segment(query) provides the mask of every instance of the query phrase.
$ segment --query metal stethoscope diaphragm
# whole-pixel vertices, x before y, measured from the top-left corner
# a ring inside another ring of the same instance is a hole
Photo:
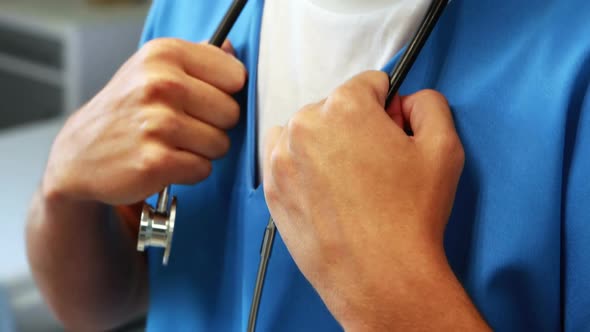
[[[137,246],[137,250],[143,252],[149,247],[160,248],[164,248],[163,262],[164,266],[168,264],[169,258],[171,252],[177,208],[177,198],[173,196],[170,203],[171,186],[168,186],[159,194],[157,204],[153,207],[147,203],[144,203],[141,215]]]
[[[147,203],[144,203],[141,215],[137,249],[143,252],[149,247],[158,248],[164,248],[163,264],[167,266],[171,251],[177,207],[177,198],[173,196],[170,203],[171,186],[168,186],[159,193],[157,204],[153,207]],[[247,0],[234,0],[226,14],[208,44],[218,47],[221,47],[246,4]]]
[[[167,265],[171,251],[177,207],[176,197],[171,197],[171,187],[169,186],[160,192],[155,208],[145,202],[142,212],[137,247],[140,252],[149,247],[164,248],[163,264]],[[445,0],[432,0],[428,10],[416,33],[406,48],[401,57],[389,75],[390,83],[386,104],[386,108],[398,92],[400,87],[442,14],[446,6],[451,1]],[[255,332],[264,283],[276,232],[276,227],[272,215],[265,229],[260,254],[260,260],[247,328],[247,332]],[[220,47],[246,4],[247,0],[234,0],[229,10],[210,41],[211,45]]]

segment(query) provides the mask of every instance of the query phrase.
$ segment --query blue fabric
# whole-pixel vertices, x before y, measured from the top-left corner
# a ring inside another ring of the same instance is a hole
[[[590,61],[590,3],[586,0],[540,0],[536,1],[456,0],[451,3],[400,91],[405,94],[426,88],[438,89],[448,97],[466,152],[466,164],[446,236],[446,250],[452,267],[476,305],[489,323],[498,331],[577,331],[590,329],[590,264],[586,256],[590,246]],[[179,211],[171,261],[168,267],[161,267],[161,251],[150,250],[150,303],[148,325],[149,331],[245,331],[254,283],[263,229],[269,216],[262,190],[256,183],[256,71],[263,0],[251,0],[230,35],[238,54],[250,71],[247,91],[236,97],[242,106],[242,118],[238,127],[231,131],[232,149],[225,159],[215,162],[212,176],[197,186],[175,186],[173,190],[179,198]],[[257,331],[337,331],[341,329],[296,267],[279,236],[270,264]],[[193,41],[208,40],[231,0],[157,0],[153,7],[145,29],[144,40],[170,36]]]

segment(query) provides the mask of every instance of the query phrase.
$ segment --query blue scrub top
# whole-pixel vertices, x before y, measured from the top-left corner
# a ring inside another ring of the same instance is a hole
[[[486,320],[498,331],[590,331],[590,262],[587,258],[590,241],[590,2],[586,0],[511,0],[456,0],[451,2],[401,90],[405,95],[428,87],[440,91],[449,99],[466,154],[465,169],[459,186],[453,213],[446,232],[446,250],[451,266]],[[256,132],[256,89],[258,50],[263,0],[250,0],[230,36],[239,57],[249,69],[249,82],[245,91],[236,97],[242,107],[242,117],[238,126],[230,132],[232,147],[228,157],[214,163],[214,170],[210,178],[197,186],[175,186],[173,190],[180,200],[172,255],[169,267],[161,266],[162,250],[149,251],[150,283],[149,331],[245,331],[256,274],[263,231],[269,216],[262,189],[257,183]],[[261,305],[258,331],[337,331],[341,330],[316,293],[300,273],[279,237],[276,242]],[[150,13],[144,35],[144,41],[159,37],[176,37],[193,41],[207,41],[230,4],[230,0],[156,0]]]

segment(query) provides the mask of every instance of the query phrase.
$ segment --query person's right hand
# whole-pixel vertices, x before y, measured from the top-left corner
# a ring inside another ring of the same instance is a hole
[[[54,142],[43,182],[43,193],[78,200],[91,200],[113,205],[122,205],[138,202],[159,191],[169,184],[191,184],[204,180],[211,172],[211,160],[222,157],[229,150],[230,140],[224,131],[236,125],[239,117],[239,106],[231,95],[241,90],[245,83],[247,74],[244,66],[229,53],[232,46],[226,43],[223,50],[212,46],[173,39],[157,39],[146,44],[124,65],[105,88],[85,106],[70,118]]]

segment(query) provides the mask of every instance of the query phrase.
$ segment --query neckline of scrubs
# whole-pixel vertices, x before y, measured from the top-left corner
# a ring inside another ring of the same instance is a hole
[[[257,121],[258,107],[258,65],[260,45],[260,37],[265,0],[251,1],[252,6],[256,6],[255,14],[249,35],[248,52],[253,55],[249,59],[247,66],[251,71],[249,74],[247,98],[247,123],[246,148],[247,176],[246,183],[251,195],[263,189],[262,183],[259,179],[258,150],[257,146],[258,134],[258,125]],[[424,82],[422,89],[433,84],[432,80],[436,77],[435,71],[440,73],[441,66],[439,66],[441,59],[436,60],[432,57],[422,55],[427,54],[435,54],[431,51],[441,47],[441,43],[445,42],[438,32],[448,16],[457,1],[452,1],[448,5],[413,67],[408,74],[408,78],[413,74],[421,78],[420,82]],[[406,49],[407,43],[405,47],[398,51],[381,70],[389,74]],[[407,85],[402,83],[399,93],[405,95]],[[419,71],[415,69],[421,62],[421,67]]]

